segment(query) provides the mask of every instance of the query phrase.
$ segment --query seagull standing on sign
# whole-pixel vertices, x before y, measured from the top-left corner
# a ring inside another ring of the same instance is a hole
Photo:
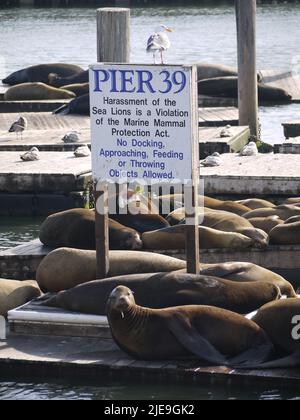
[[[149,39],[147,45],[147,50],[145,50],[149,53],[153,53],[154,63],[155,65],[156,63],[156,56],[157,52],[160,52],[161,60],[161,64],[164,64],[163,56],[163,52],[168,50],[170,48],[171,44],[170,40],[168,36],[167,32],[173,32],[173,30],[165,25],[161,25],[161,26],[157,28],[155,32]]]

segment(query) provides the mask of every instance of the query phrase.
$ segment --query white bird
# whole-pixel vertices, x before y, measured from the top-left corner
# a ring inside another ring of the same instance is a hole
[[[29,151],[20,156],[21,160],[27,162],[40,160],[40,153],[38,149],[39,148],[34,147]]]
[[[200,162],[202,166],[207,167],[213,167],[220,166],[221,164],[221,155],[217,152],[216,152],[209,156],[204,160]]]
[[[87,157],[91,155],[91,152],[88,146],[86,145],[85,145],[78,148],[74,151],[74,156],[77,158]]]
[[[233,135],[232,129],[231,125],[227,125],[224,129],[223,128],[220,134],[220,138],[225,138],[234,136]]]
[[[77,131],[73,131],[68,133],[62,138],[62,141],[65,143],[76,143],[80,141],[80,133],[77,132]]]
[[[171,44],[170,40],[167,34],[167,32],[173,32],[173,30],[165,25],[162,25],[156,29],[154,34],[150,37],[147,43],[147,50],[146,48],[147,53],[153,53],[154,63],[155,65],[156,63],[156,53],[160,51],[161,60],[161,64],[164,64],[163,56],[163,52],[168,50],[170,48]]]
[[[22,139],[22,135],[25,130],[26,130],[28,126],[28,122],[26,118],[24,117],[20,117],[18,121],[14,122],[10,128],[9,131],[11,133],[15,132],[17,136],[18,139],[20,133],[21,136],[21,140]]]
[[[259,152],[257,146],[255,142],[251,142],[248,144],[241,150],[240,155],[241,156],[253,156],[258,155]]]

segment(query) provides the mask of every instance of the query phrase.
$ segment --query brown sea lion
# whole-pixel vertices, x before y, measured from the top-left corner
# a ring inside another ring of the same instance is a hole
[[[115,287],[122,285],[129,287],[135,294],[141,305],[156,309],[180,305],[209,305],[234,311],[242,314],[246,314],[255,310],[266,303],[277,299],[281,296],[279,288],[275,285],[261,282],[240,283],[213,277],[194,275],[178,271],[176,272],[127,275],[99,280],[80,285],[70,290],[64,291],[44,301],[42,305],[59,307],[69,310],[98,315],[105,315],[106,304],[109,296]]]
[[[275,204],[272,203],[266,200],[253,198],[251,199],[249,199],[237,201],[238,204],[241,204],[253,210],[264,208],[272,208],[276,207]]]
[[[43,290],[51,292],[56,292],[72,288],[80,284],[92,281],[97,278],[96,271],[96,252],[92,251],[64,248],[60,248],[49,253],[40,264],[38,268],[36,278],[38,283]],[[157,272],[168,272],[180,270],[186,268],[186,262],[167,256],[157,254],[138,251],[110,251],[109,255],[110,263],[109,277],[134,274]]]
[[[88,83],[89,81],[89,71],[87,70],[85,71],[81,70],[83,71],[77,73],[70,76],[65,77],[61,76],[61,74],[54,72],[52,72],[48,73],[48,83],[53,86],[56,87],[61,87],[67,85],[81,84]]]
[[[4,97],[4,101],[17,101],[44,100],[51,100],[68,99],[72,99],[77,96],[72,92],[67,90],[59,89],[54,88],[43,83],[38,82],[36,83],[26,83],[17,85],[10,88],[5,92]]]
[[[285,200],[283,204],[292,205],[299,204],[300,202],[300,197],[292,197],[290,198],[286,200]]]
[[[24,83],[39,82],[48,84],[48,77],[50,73],[55,73],[62,77],[69,77],[83,72],[82,68],[78,66],[69,64],[57,63],[55,64],[42,64],[29,67],[18,71],[13,73],[6,78],[2,80],[3,83],[11,86]]]
[[[218,211],[205,208],[204,211],[200,209],[199,216],[199,223],[201,226],[224,232],[241,234],[252,239],[257,247],[263,248],[267,247],[269,242],[268,235],[263,231],[254,227],[248,220],[235,214],[223,211]],[[185,209],[177,209],[166,218],[169,223],[174,226],[179,223],[183,224],[185,220],[181,218],[185,216]]]
[[[239,262],[228,262],[230,263],[208,264],[201,264],[201,274],[203,275],[212,276],[239,282],[265,282],[273,284],[280,288],[281,294],[286,296],[289,298],[293,298],[297,296],[293,286],[281,276],[271,271],[257,265],[251,263]]]
[[[287,356],[280,359],[263,364],[260,368],[282,368],[300,366],[300,298],[294,298],[270,303],[262,307],[254,317],[253,321],[265,331],[272,342],[276,349],[282,356]]]
[[[16,281],[12,280],[0,279],[0,316],[6,316],[9,311],[23,305],[33,299],[38,297],[42,294],[40,290],[36,281]]]
[[[300,215],[300,208],[297,207],[292,205],[282,205],[272,208],[264,208],[250,211],[242,216],[247,219],[253,219],[251,218],[261,217],[278,216],[281,220],[285,221],[291,217]]]
[[[200,249],[243,249],[255,246],[255,241],[244,235],[237,233],[229,232],[225,232],[203,226],[199,226]],[[146,250],[181,250],[185,249],[186,243],[186,225],[179,225],[155,231],[146,232],[142,236],[143,245]]]
[[[281,224],[277,226],[272,229],[269,235],[270,239],[270,243],[276,245],[299,245],[300,243],[300,221],[298,221],[299,222]]]
[[[59,89],[64,89],[72,92],[78,97],[89,93],[89,83],[84,83],[82,84],[75,84],[63,86]]]
[[[81,209],[72,209],[63,212],[57,213],[48,217],[41,226],[40,231],[40,240],[44,245],[55,248],[60,247],[68,247],[81,249],[94,250],[96,246],[95,239],[95,213],[93,210]],[[113,220],[109,220],[109,225],[110,245],[111,249],[127,249],[132,250],[137,249],[141,249],[141,240],[138,232],[130,228],[123,226]]]
[[[128,287],[120,286],[111,293],[107,304],[108,319],[114,339],[120,348],[135,359],[150,360],[170,360],[189,356],[214,365],[237,365],[246,361],[250,363],[264,362],[268,359],[272,351],[273,347],[263,330],[254,323],[239,315],[222,309],[206,306],[194,306],[176,307],[164,309],[150,309],[136,305],[134,295]]]
[[[265,218],[261,217],[253,218],[252,219],[248,219],[251,224],[256,228],[262,230],[268,234],[269,236],[270,231],[275,227],[279,225],[285,223],[277,216],[271,216]]]

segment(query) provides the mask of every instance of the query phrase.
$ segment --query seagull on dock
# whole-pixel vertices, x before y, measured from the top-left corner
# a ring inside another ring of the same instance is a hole
[[[233,137],[233,133],[231,125],[227,125],[224,129],[223,128],[220,134],[220,138],[226,138]]]
[[[80,140],[80,133],[76,131],[73,131],[68,133],[62,138],[62,141],[65,143],[78,143]]]
[[[17,140],[19,138],[19,134],[21,135],[21,139],[22,139],[23,133],[27,128],[28,126],[28,122],[26,118],[24,117],[20,117],[19,120],[13,123],[9,130],[9,133],[11,133],[15,132],[17,136]]]
[[[77,158],[87,157],[91,155],[91,152],[88,146],[86,145],[79,147],[74,151],[74,156]]]
[[[163,52],[168,50],[170,48],[171,44],[170,40],[168,36],[167,32],[171,33],[174,30],[164,25],[162,25],[156,29],[154,34],[150,36],[150,37],[147,44],[147,50],[146,48],[147,53],[153,53],[154,63],[155,65],[156,63],[156,53],[160,51],[161,60],[161,64],[164,64],[163,56]]]
[[[221,164],[221,155],[217,152],[216,152],[209,156],[204,160],[200,162],[201,165],[205,167],[213,167],[220,166]]]
[[[21,160],[25,162],[28,162],[40,160],[40,153],[38,148],[36,147],[34,147],[29,151],[20,156]]]
[[[251,142],[248,144],[241,150],[240,155],[241,156],[253,156],[258,155],[259,152],[257,146],[255,142]]]

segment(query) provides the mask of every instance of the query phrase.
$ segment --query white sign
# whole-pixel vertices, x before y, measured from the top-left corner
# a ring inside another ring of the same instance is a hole
[[[193,90],[196,84],[195,71],[192,66],[161,66],[118,64],[97,64],[90,67],[90,84],[93,176],[96,181],[112,181],[117,183],[130,182],[141,180],[146,184],[184,182],[192,179],[193,142],[197,139],[193,139],[193,124],[195,124],[195,108]]]

